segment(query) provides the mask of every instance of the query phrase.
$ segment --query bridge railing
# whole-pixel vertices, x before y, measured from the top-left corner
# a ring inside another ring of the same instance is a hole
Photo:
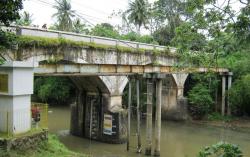
[[[18,35],[35,36],[39,37],[54,38],[63,38],[75,41],[92,42],[98,44],[102,44],[112,46],[120,46],[132,48],[136,48],[135,49],[139,48],[151,50],[157,49],[155,50],[163,50],[168,48],[169,47],[164,46],[151,44],[136,42],[124,40],[102,37],[97,36],[93,36],[81,34],[69,32],[50,30],[37,28],[35,27],[15,26],[10,26],[8,27],[4,27],[4,29],[10,30]],[[176,52],[176,49],[171,47],[170,50],[172,53]]]

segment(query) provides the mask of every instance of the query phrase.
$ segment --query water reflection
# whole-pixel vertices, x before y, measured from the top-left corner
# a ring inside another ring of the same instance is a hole
[[[231,142],[240,145],[244,153],[244,156],[246,157],[250,156],[250,135],[247,133],[230,130],[222,128],[217,128],[206,126],[197,125],[186,123],[170,122],[162,121],[161,156],[166,157],[194,157],[197,153],[202,147],[216,143],[221,140]],[[131,137],[131,146],[134,146],[129,153],[126,150],[126,144],[107,144],[95,141],[91,141],[87,139],[76,137],[69,134],[70,120],[70,109],[67,107],[54,107],[49,109],[52,111],[49,114],[49,128],[50,132],[55,133],[59,135],[61,141],[70,149],[77,152],[81,152],[93,155],[95,157],[143,157],[143,154],[137,154],[135,149],[136,145],[136,137]],[[142,123],[142,130],[143,148],[145,148],[145,120]],[[132,124],[132,134],[135,134],[135,124]]]

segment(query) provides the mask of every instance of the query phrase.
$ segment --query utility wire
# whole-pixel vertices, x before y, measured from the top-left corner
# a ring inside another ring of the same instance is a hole
[[[77,6],[81,6],[85,8],[87,8],[96,12],[103,14],[110,15],[110,14],[101,10],[98,10],[84,4],[78,2],[72,1],[71,2],[72,4],[76,4]]]
[[[107,23],[108,21],[94,16],[83,13],[77,10],[76,9],[74,15],[82,19],[88,23],[93,26],[95,26],[94,24],[89,21],[92,20],[90,21],[96,21],[98,23]],[[32,1],[34,2],[38,2],[42,3],[47,6],[54,7],[52,6],[56,5],[49,2],[42,0],[38,0],[36,1]],[[88,20],[86,18],[90,19],[90,20]]]

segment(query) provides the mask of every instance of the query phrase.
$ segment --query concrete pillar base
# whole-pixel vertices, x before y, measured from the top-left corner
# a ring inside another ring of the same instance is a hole
[[[145,151],[145,155],[151,156],[151,148],[146,148]]]
[[[154,156],[160,156],[160,151],[156,151],[155,149],[154,154]]]

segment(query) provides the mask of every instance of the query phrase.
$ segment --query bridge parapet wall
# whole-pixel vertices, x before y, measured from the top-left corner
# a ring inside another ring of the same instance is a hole
[[[96,36],[92,36],[81,34],[69,32],[58,31],[43,29],[36,28],[32,27],[16,26],[13,26],[9,27],[12,31],[17,33],[18,35],[35,36],[39,37],[56,38],[63,38],[75,41],[92,42],[97,44],[101,44],[113,46],[122,46],[132,48],[139,48],[151,50],[157,49],[155,50],[163,50],[168,48],[169,47],[158,45],[150,44],[137,42],[122,40],[109,38]],[[170,51],[173,53],[177,52],[176,51],[176,49],[172,47],[171,46]]]

